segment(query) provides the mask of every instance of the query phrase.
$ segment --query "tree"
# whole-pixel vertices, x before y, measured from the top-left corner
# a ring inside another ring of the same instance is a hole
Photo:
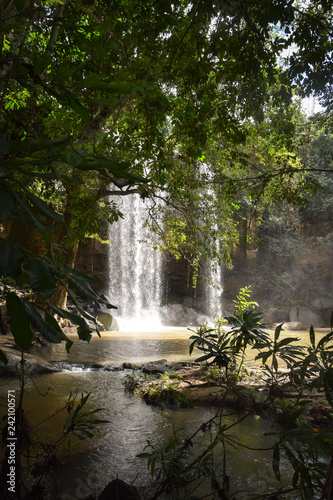
[[[150,0],[133,4],[130,0],[89,2],[70,0],[65,2],[5,0],[2,4],[0,29],[1,63],[0,79],[2,175],[1,188],[4,194],[1,219],[4,224],[15,216],[36,226],[43,236],[49,257],[34,260],[34,274],[24,261],[18,249],[11,249],[2,238],[2,276],[16,276],[23,270],[30,269],[30,285],[50,303],[51,291],[60,284],[67,294],[78,242],[95,232],[100,216],[115,222],[120,214],[115,202],[104,202],[106,195],[120,196],[138,192],[145,197],[167,192],[163,222],[171,231],[163,231],[164,244],[174,252],[184,251],[195,264],[205,253],[220,258],[220,250],[213,243],[219,235],[222,220],[225,228],[223,257],[228,260],[227,246],[236,234],[232,218],[235,202],[234,186],[240,173],[247,187],[257,177],[255,197],[265,193],[269,184],[274,189],[281,184],[274,181],[288,174],[292,184],[299,173],[299,166],[289,165],[292,128],[279,130],[281,123],[286,125],[288,112],[276,113],[275,121],[265,117],[270,105],[287,111],[298,85],[305,94],[315,90],[330,111],[329,73],[328,66],[331,51],[330,24],[332,13],[330,2],[282,2],[274,0],[261,0],[255,3],[227,1],[222,3],[209,0],[194,2],[154,2]],[[45,262],[54,257],[54,247],[50,235],[56,225],[66,221],[68,234],[58,232],[59,240],[65,248],[63,260]],[[282,140],[280,161],[273,165],[272,155],[259,151],[265,141],[272,148]],[[296,43],[298,47],[281,63],[281,54]],[[215,162],[215,143],[220,144],[219,162]],[[179,239],[173,237],[180,225],[184,228]],[[269,139],[265,136],[265,123],[270,126]],[[281,197],[290,196],[290,190],[280,191]],[[42,223],[45,216],[53,221],[53,225]],[[199,171],[199,162],[204,163],[206,171]],[[212,192],[206,187],[211,184],[218,186]],[[35,258],[24,250],[25,258]],[[62,266],[56,273],[52,266]]]

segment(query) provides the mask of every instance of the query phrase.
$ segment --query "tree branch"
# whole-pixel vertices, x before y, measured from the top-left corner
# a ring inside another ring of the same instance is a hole
[[[134,78],[129,62],[124,43],[123,43],[111,29],[109,29],[105,31],[107,33],[113,38],[114,38],[121,47],[123,55],[127,65],[128,69]],[[102,21],[87,7],[80,2],[80,0],[74,0],[74,3],[77,7],[79,9],[86,14],[93,20],[98,24],[102,24]]]
[[[140,190],[138,189],[129,189],[131,190],[123,191],[111,191],[113,190],[108,191],[104,191],[101,194],[100,198],[103,198],[107,196],[125,196],[133,194],[140,194]]]
[[[54,23],[48,43],[45,51],[44,55],[49,55],[53,52],[56,41],[58,37],[60,27],[60,23],[59,20]],[[57,6],[57,11],[59,11],[55,13],[54,18],[58,17],[59,18],[63,16],[66,0],[64,0],[62,4]],[[40,78],[43,80],[46,76],[47,68],[44,68],[40,74]]]

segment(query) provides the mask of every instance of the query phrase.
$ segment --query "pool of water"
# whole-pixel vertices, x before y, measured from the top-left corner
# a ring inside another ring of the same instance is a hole
[[[160,445],[172,436],[172,426],[181,430],[183,438],[190,436],[204,421],[212,417],[217,408],[195,408],[191,409],[159,408],[148,405],[138,397],[124,392],[124,378],[129,371],[112,372],[100,370],[78,369],[40,376],[28,381],[24,402],[24,407],[30,421],[40,438],[46,441],[54,440],[61,436],[62,428],[67,417],[66,410],[60,411],[70,392],[90,392],[89,408],[104,407],[103,417],[109,422],[101,426],[100,433],[92,440],[82,442],[80,446],[67,455],[58,473],[57,488],[52,491],[50,498],[54,500],[82,499],[89,493],[97,496],[109,481],[117,477],[142,487],[151,485],[152,481],[149,474],[146,461],[137,457],[143,450],[148,441]],[[105,332],[101,338],[94,336],[90,343],[76,341],[68,355],[63,344],[56,344],[39,350],[46,359],[53,361],[64,361],[68,363],[98,363],[117,365],[127,362],[138,363],[164,358],[170,361],[182,361],[190,359],[188,352],[190,331],[185,328],[169,328],[162,331],[140,332]],[[227,446],[227,471],[230,476],[231,491],[238,492],[236,498],[249,498],[250,493],[266,494],[280,485],[272,472],[271,452],[254,451],[241,447]],[[264,437],[264,432],[271,432],[271,425],[267,420],[255,415],[251,415],[229,432],[234,439],[249,447],[262,448],[272,444],[275,438]],[[18,380],[2,378],[0,389],[5,396],[8,389],[18,389]],[[218,476],[222,466],[222,447],[217,447],[214,453]],[[285,485],[290,481],[290,467],[286,462],[282,467],[282,475]],[[199,434],[196,444],[199,448],[208,445],[207,436]],[[227,425],[240,416],[231,414],[223,417]],[[209,485],[202,484],[198,494],[203,497],[209,489]],[[59,410],[57,416],[47,419]],[[300,333],[292,332],[298,338]]]

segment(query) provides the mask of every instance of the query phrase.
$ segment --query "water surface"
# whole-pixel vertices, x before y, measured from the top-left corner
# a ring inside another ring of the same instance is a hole
[[[197,408],[191,409],[157,408],[146,404],[138,397],[127,394],[124,390],[124,377],[132,371],[114,372],[82,368],[72,369],[72,363],[99,363],[107,365],[121,365],[124,361],[138,364],[163,358],[169,361],[183,361],[191,359],[188,353],[191,332],[187,328],[174,328],[145,332],[128,331],[103,333],[101,338],[94,334],[90,344],[76,340],[69,355],[62,343],[38,350],[47,360],[68,362],[68,371],[36,377],[27,383],[27,391],[24,398],[24,406],[31,423],[44,441],[56,440],[60,436],[67,417],[66,410],[59,412],[53,419],[45,420],[62,408],[70,392],[91,393],[89,408],[100,407],[106,408],[102,416],[110,422],[101,427],[100,433],[92,440],[82,443],[80,447],[67,456],[58,474],[58,488],[51,495],[52,500],[81,499],[90,492],[96,496],[113,478],[118,477],[141,486],[149,485],[151,481],[145,460],[137,458],[149,440],[153,443],[161,445],[172,435],[172,425],[182,430],[184,438],[188,436],[215,413],[216,408]],[[231,477],[232,490],[248,494],[252,492],[265,494],[279,485],[272,472],[270,452],[255,452],[247,449],[228,447],[227,470]],[[234,438],[247,446],[259,448],[267,447],[268,443],[264,433],[271,431],[270,423],[258,416],[252,415],[232,430]],[[1,392],[6,395],[7,389],[18,388],[18,381],[12,378],[2,380]],[[303,337],[302,343],[308,342],[308,332],[282,332],[281,336]],[[222,454],[219,448],[214,454],[218,474],[221,469]],[[282,468],[282,475],[287,485],[291,468],[285,463]],[[230,423],[239,416],[231,415],[225,417],[225,422]],[[204,446],[204,436],[199,436],[197,446]],[[207,490],[204,484],[201,491],[202,496]],[[239,492],[237,498],[243,498]],[[272,436],[270,443],[275,442]]]

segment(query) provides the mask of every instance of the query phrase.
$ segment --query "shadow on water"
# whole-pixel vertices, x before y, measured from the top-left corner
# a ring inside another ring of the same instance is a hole
[[[84,442],[67,457],[64,466],[60,469],[58,479],[59,491],[51,495],[52,500],[84,498],[89,492],[96,496],[116,476],[130,482],[134,481],[139,487],[151,483],[146,461],[135,456],[143,451],[148,439],[157,444],[164,442],[172,434],[172,425],[183,430],[184,437],[188,436],[204,421],[208,420],[216,412],[215,408],[172,409],[149,406],[138,397],[125,393],[123,383],[126,371],[120,372],[77,370],[39,376],[29,382],[25,399],[25,407],[32,425],[36,425],[61,408],[71,391],[91,392],[90,407],[105,407],[103,417],[110,422],[103,425],[97,437],[90,441]],[[170,361],[188,360],[189,330],[185,329],[170,328],[160,332],[139,333],[127,332],[111,332],[103,334],[102,338],[94,337],[90,344],[78,341],[72,346],[71,353],[67,354],[63,345],[54,345],[41,350],[46,359],[57,361],[89,363],[121,364],[125,362],[139,363],[164,358]],[[272,471],[270,452],[257,452],[229,447],[228,454],[228,473],[230,473],[232,489],[264,494],[279,486]],[[271,431],[270,423],[259,416],[251,415],[233,429],[236,439],[250,447],[267,447],[267,437],[263,437],[263,433]],[[66,412],[60,412],[56,417],[45,422],[40,428],[36,427],[46,441],[61,433],[66,416]],[[18,388],[18,380],[6,379],[6,388]],[[218,468],[222,458],[221,450],[217,449],[214,456]],[[282,469],[282,476],[288,480],[290,472],[286,463]],[[226,417],[226,423],[232,422],[235,415]]]
[[[106,409],[102,417],[110,421],[101,427],[100,432],[93,440],[82,442],[77,450],[74,447],[72,455],[68,455],[58,475],[59,492],[53,492],[50,498],[69,499],[79,499],[83,491],[97,496],[108,482],[118,476],[128,482],[134,481],[137,486],[147,486],[151,481],[145,460],[139,459],[136,455],[142,452],[148,440],[156,444],[161,444],[172,436],[172,424],[178,429],[183,429],[182,436],[188,437],[197,429],[201,422],[209,420],[216,412],[216,408],[173,409],[169,408],[162,409],[148,405],[139,398],[125,393],[123,383],[126,372],[83,371],[44,375],[35,380],[38,390],[30,382],[26,397],[25,407],[33,426],[37,424],[62,407],[67,394],[72,390],[91,391],[90,407],[102,407]],[[266,493],[278,485],[271,468],[271,454],[229,447],[228,452],[228,472],[231,477],[232,490]],[[268,443],[262,434],[271,431],[270,423],[258,416],[251,415],[239,425],[233,437],[249,447],[266,447]],[[43,424],[40,430],[40,436],[46,440],[55,438],[57,432],[61,435],[61,430],[67,415],[63,412]],[[213,457],[218,471],[222,466],[222,450],[217,447]],[[197,440],[197,445],[208,445],[208,436],[201,435]],[[231,424],[238,415],[231,414],[225,417],[225,424]],[[208,486],[203,485],[197,494],[204,494]],[[48,389],[48,395],[44,397],[40,393],[46,393]],[[34,410],[38,406],[38,416]]]

